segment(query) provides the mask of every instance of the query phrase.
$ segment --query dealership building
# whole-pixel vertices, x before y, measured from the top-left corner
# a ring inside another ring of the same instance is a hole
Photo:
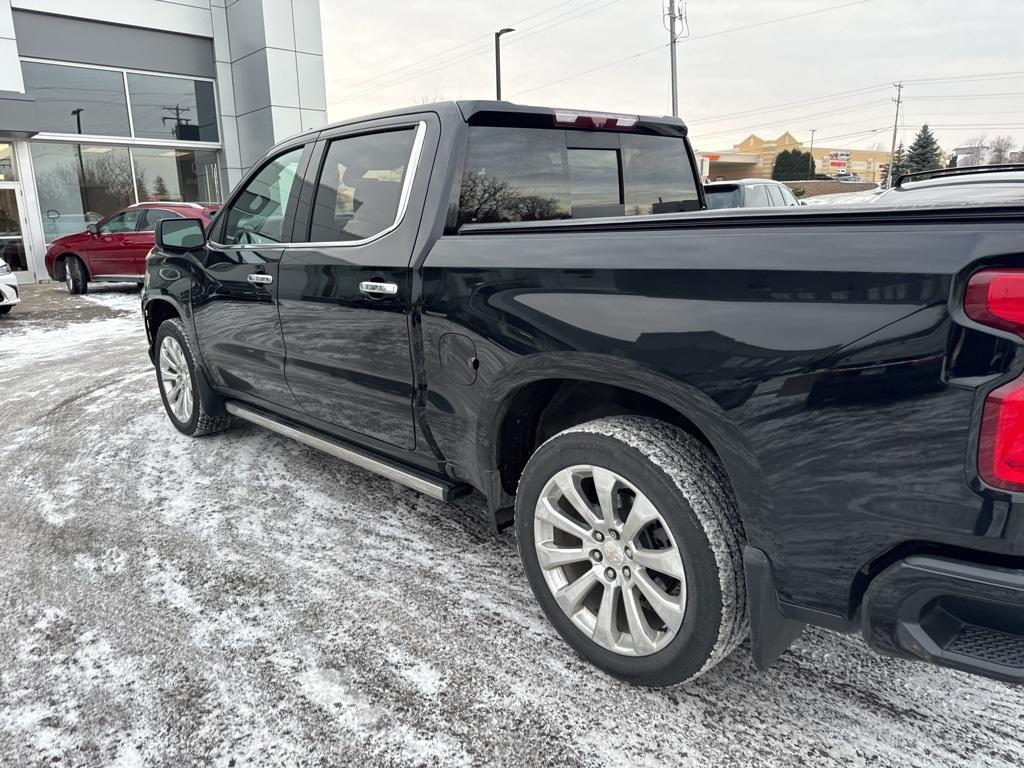
[[[268,148],[282,138],[326,123],[326,103],[318,0],[0,0],[0,254],[25,281],[48,279],[42,262],[49,243],[134,202],[160,200],[195,202],[219,201]]]

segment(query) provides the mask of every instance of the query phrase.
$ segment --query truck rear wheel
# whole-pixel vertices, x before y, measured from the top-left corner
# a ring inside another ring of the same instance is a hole
[[[658,688],[694,679],[724,658],[747,636],[748,624],[741,555],[742,535],[732,491],[719,460],[699,440],[671,425],[645,417],[610,417],[575,426],[551,438],[534,453],[523,472],[516,499],[516,527],[520,553],[530,584],[545,613],[562,637],[582,656],[615,677]]]

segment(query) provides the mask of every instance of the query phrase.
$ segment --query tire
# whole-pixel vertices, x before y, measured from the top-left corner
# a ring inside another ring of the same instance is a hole
[[[0,307],[0,315],[4,315],[8,313],[12,310],[14,305],[5,305]]]
[[[733,493],[720,461],[698,439],[671,425],[647,417],[602,418],[567,429],[548,440],[532,455],[522,475],[516,497],[516,529],[521,559],[534,594],[554,627],[578,654],[617,678],[652,688],[693,680],[723,660],[747,636],[749,627],[742,560],[743,534]]]
[[[200,391],[201,380],[190,340],[180,320],[168,319],[159,325],[155,345],[156,370],[159,390],[167,414],[176,429],[186,435],[197,437],[222,431],[230,425],[230,415],[210,415],[204,402],[210,398],[210,392],[204,400]]]
[[[85,294],[88,289],[88,279],[85,267],[79,258],[75,256],[68,256],[65,261],[65,283],[70,295],[76,295]]]

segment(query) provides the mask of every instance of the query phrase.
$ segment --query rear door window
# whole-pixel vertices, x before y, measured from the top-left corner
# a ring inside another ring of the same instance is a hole
[[[767,191],[766,186],[762,184],[755,184],[746,187],[744,207],[770,207],[771,203]]]
[[[398,221],[401,197],[417,129],[409,127],[401,129],[340,138],[330,142],[327,148],[313,206],[310,242],[336,242],[368,239],[390,228]]]
[[[584,132],[556,129],[471,126],[459,201],[459,224],[549,220],[575,218],[632,215],[699,209],[699,199],[684,141],[677,137],[607,132]]]
[[[181,215],[171,210],[150,208],[145,210],[142,221],[139,225],[139,231],[154,231],[159,221],[166,219],[184,218]]]
[[[773,206],[777,207],[781,207],[785,206],[785,200],[780,187],[773,185],[766,185],[766,188]]]

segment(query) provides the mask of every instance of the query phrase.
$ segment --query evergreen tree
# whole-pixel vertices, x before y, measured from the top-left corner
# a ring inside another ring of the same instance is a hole
[[[168,199],[169,191],[164,179],[158,175],[154,180],[154,198],[157,200],[164,200]]]
[[[890,163],[883,181],[883,186],[891,186],[889,179],[891,178],[893,183],[902,175],[909,172],[905,155],[904,144],[900,142]]]
[[[782,151],[776,157],[772,173],[772,179],[780,181],[786,181],[801,180],[813,178],[814,172],[814,163],[809,153],[795,149]]]
[[[937,169],[941,167],[940,158],[940,149],[934,135],[925,123],[917,134],[907,154],[906,163],[908,172],[913,173]]]

